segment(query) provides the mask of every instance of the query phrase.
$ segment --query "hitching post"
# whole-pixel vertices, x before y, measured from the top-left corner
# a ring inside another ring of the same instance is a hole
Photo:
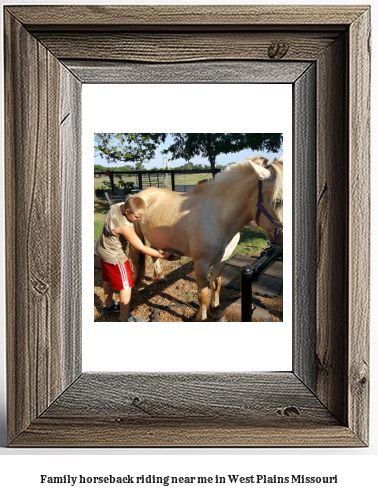
[[[241,268],[241,322],[252,322],[252,283],[253,271],[252,267],[247,265]]]
[[[258,261],[252,266],[243,266],[241,269],[241,322],[252,322],[252,283],[258,281],[260,274],[272,265],[275,260],[283,255],[283,251],[282,247],[273,245],[263,250]]]

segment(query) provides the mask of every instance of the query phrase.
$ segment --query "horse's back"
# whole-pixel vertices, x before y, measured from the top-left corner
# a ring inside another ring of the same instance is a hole
[[[151,187],[139,192],[137,196],[145,200],[148,209],[148,204],[152,202],[156,202],[165,203],[175,200],[179,200],[182,194],[166,189]]]

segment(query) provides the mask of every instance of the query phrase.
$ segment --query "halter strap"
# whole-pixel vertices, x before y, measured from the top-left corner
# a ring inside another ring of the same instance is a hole
[[[267,211],[263,205],[262,198],[262,182],[263,181],[259,180],[258,185],[258,198],[257,209],[255,219],[256,224],[259,225],[260,214],[263,213],[268,219],[275,227],[274,236],[274,245],[277,245],[278,232],[283,229],[283,222],[279,222],[274,219]],[[270,167],[270,163],[264,167],[267,169]]]

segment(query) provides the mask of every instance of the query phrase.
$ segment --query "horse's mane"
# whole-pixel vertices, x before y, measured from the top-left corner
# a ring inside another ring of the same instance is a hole
[[[279,161],[274,161],[270,164],[269,169],[273,171],[275,175],[275,182],[273,194],[271,199],[271,203],[274,204],[279,200],[283,200],[283,165],[284,164]]]
[[[207,182],[200,181],[192,191],[197,194],[206,190],[208,190],[212,184],[228,182],[236,176],[243,176],[251,174],[253,167],[251,161],[265,167],[270,161],[258,155],[254,157],[248,157],[245,161],[228,165],[224,170],[220,172],[212,179],[207,180]],[[274,205],[278,199],[283,199],[283,162],[274,160],[269,166],[269,168],[274,175],[275,181],[273,195],[271,200]]]

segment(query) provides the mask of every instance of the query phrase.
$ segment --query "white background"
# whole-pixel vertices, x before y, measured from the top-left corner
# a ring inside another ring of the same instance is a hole
[[[65,499],[68,495],[73,499],[82,499],[85,493],[95,498],[106,495],[116,500],[127,498],[131,493],[138,497],[151,496],[155,498],[194,498],[208,498],[215,494],[220,498],[230,498],[231,493],[241,499],[259,498],[263,495],[273,495],[282,498],[330,499],[339,498],[350,500],[360,497],[372,498],[376,491],[377,454],[378,450],[377,371],[377,350],[376,327],[378,323],[377,263],[373,248],[377,248],[377,232],[372,230],[372,242],[371,349],[371,432],[370,447],[365,449],[185,449],[178,450],[166,449],[121,449],[17,450],[5,448],[5,425],[4,398],[1,406],[0,493],[6,498],[11,495],[17,498],[26,495],[30,498],[49,499],[53,496],[57,499]],[[78,488],[65,485],[48,487],[39,484],[39,474],[47,474],[56,476],[66,474],[79,475],[133,474],[203,475],[252,474],[285,475],[289,474],[328,475],[339,474],[339,483],[333,486],[309,485],[262,485],[258,488],[245,485],[214,489],[210,486],[187,485],[176,488],[157,485],[142,489],[98,487]],[[373,59],[372,90],[377,88],[376,70],[377,38],[374,30],[377,20],[376,9],[372,9],[373,28]],[[376,92],[372,92],[372,137],[378,137]],[[377,175],[377,153],[373,142],[371,175],[373,190],[378,188]],[[5,348],[4,331],[4,299],[1,303],[2,333],[1,354],[3,361]],[[360,1],[323,1],[322,4],[367,4]],[[204,4],[247,3],[240,0],[224,2],[207,0]],[[4,277],[4,249],[2,245],[1,252],[1,283]],[[377,215],[377,196],[371,199],[373,217]],[[5,394],[4,372],[0,372],[1,388]],[[312,4],[315,2],[302,2],[292,1],[291,4]],[[3,233],[5,221],[2,216],[1,221]],[[288,3],[276,0],[276,4]],[[13,0],[12,4],[24,3]],[[89,2],[68,2],[64,4]],[[273,2],[258,1],[261,4]],[[92,0],[92,4],[101,3]]]
[[[93,253],[93,226],[84,227],[83,248],[83,371],[272,371],[291,370],[292,334],[292,268],[291,264],[292,248],[291,208],[292,88],[290,84],[270,85],[184,85],[83,85],[83,220],[91,220],[93,212],[92,174],[93,168],[93,144],[95,132],[117,132],[121,131],[164,132],[171,130],[175,132],[282,132],[284,139],[285,174],[284,181],[285,203],[284,322],[254,323],[252,327],[247,323],[147,323],[131,324],[99,322],[93,322],[93,260],[88,258]],[[129,353],[144,353],[135,357]],[[170,111],[169,103],[175,103]]]

